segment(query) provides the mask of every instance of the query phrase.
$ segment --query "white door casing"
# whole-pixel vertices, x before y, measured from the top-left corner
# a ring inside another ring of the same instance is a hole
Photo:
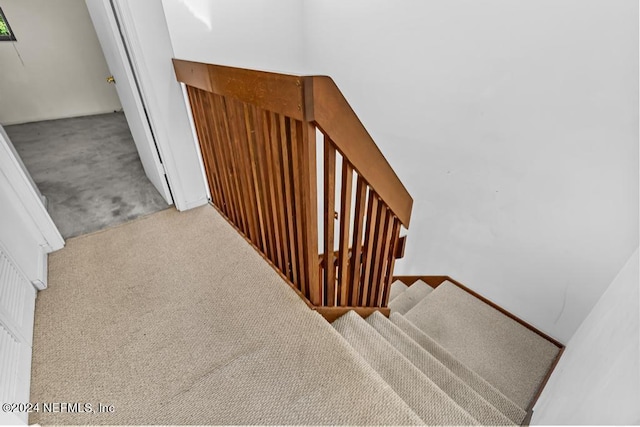
[[[107,63],[110,71],[115,80],[115,87],[119,97],[144,170],[150,181],[170,205],[173,201],[165,175],[165,171],[155,144],[153,133],[138,87],[135,76],[130,64],[127,51],[122,39],[113,7],[109,0],[87,0],[86,4]]]
[[[29,401],[33,326],[36,291],[26,276],[12,259],[4,246],[0,241],[0,390],[0,403],[4,404],[25,403]],[[28,414],[17,407],[8,412],[4,407],[0,414],[0,424],[26,424]]]

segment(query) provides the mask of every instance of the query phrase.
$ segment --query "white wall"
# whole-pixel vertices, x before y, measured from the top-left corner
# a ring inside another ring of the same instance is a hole
[[[534,409],[532,424],[557,425],[583,425],[587,424],[606,425],[640,425],[640,326],[639,258],[636,250],[572,337],[561,360]]]
[[[304,43],[303,18],[303,1],[297,0],[162,0],[176,58],[195,61],[273,71],[296,73],[304,71],[303,53]]]
[[[308,70],[332,76],[415,199],[405,258],[397,263],[398,274],[448,274],[561,340],[567,341],[638,244],[638,5],[636,1],[565,0],[561,1],[461,0],[431,1],[413,0],[307,0],[304,8]],[[222,38],[216,43],[241,49],[232,39]]]
[[[109,72],[83,0],[3,0],[0,4],[17,38],[17,42],[0,42],[0,61],[2,65],[0,120],[3,125],[110,112],[121,108],[115,90],[105,80]]]

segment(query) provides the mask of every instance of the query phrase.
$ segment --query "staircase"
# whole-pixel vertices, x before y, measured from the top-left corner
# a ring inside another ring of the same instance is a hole
[[[364,319],[352,310],[331,323],[355,350],[420,418],[426,425],[519,425],[523,423],[561,352],[561,347],[475,297],[451,281],[445,280],[435,289],[420,279],[409,287],[397,279],[391,286],[390,318],[376,311]]]
[[[411,419],[432,425],[500,425],[525,423],[539,394],[561,353],[564,346],[446,276],[427,276],[394,280],[394,261],[404,255],[405,237],[400,236],[401,227],[409,227],[413,200],[334,82],[328,76],[299,76],[258,71],[173,59],[177,80],[185,84],[211,195],[211,204],[289,285],[306,304],[332,324],[353,351],[353,357],[376,378],[376,387],[389,390],[395,402],[404,403]],[[317,135],[322,135],[322,144],[316,144]]]

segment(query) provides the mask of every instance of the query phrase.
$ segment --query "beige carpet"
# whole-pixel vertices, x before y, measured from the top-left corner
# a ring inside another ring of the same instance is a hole
[[[428,335],[461,362],[484,378],[520,407],[526,409],[532,400],[559,352],[558,347],[451,283],[447,281],[442,284],[405,314],[404,317]]]
[[[372,327],[354,311],[350,311],[332,323],[334,327],[391,386],[402,399],[409,404],[426,424],[435,426],[446,425],[479,425],[479,422],[460,406],[428,377],[400,353]]]
[[[59,424],[414,424],[422,422],[322,317],[311,311],[262,259],[209,205],[182,214],[169,209],[118,227],[69,240],[66,247],[49,257],[49,288],[38,295],[33,352],[31,402],[79,402],[114,406],[113,413],[35,413],[30,415],[30,423]]]
[[[367,317],[366,322],[370,325],[399,352],[462,408],[482,425],[520,425],[524,417],[513,421],[495,407],[443,364],[434,356],[426,350],[378,311]]]

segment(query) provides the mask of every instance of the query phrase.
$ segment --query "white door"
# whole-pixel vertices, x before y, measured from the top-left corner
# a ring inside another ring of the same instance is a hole
[[[110,0],[85,0],[110,72],[115,80],[115,86],[145,172],[150,181],[169,204],[173,203],[166,178],[164,169],[156,147],[151,128],[134,74],[131,68],[127,52],[122,39],[118,23]]]

